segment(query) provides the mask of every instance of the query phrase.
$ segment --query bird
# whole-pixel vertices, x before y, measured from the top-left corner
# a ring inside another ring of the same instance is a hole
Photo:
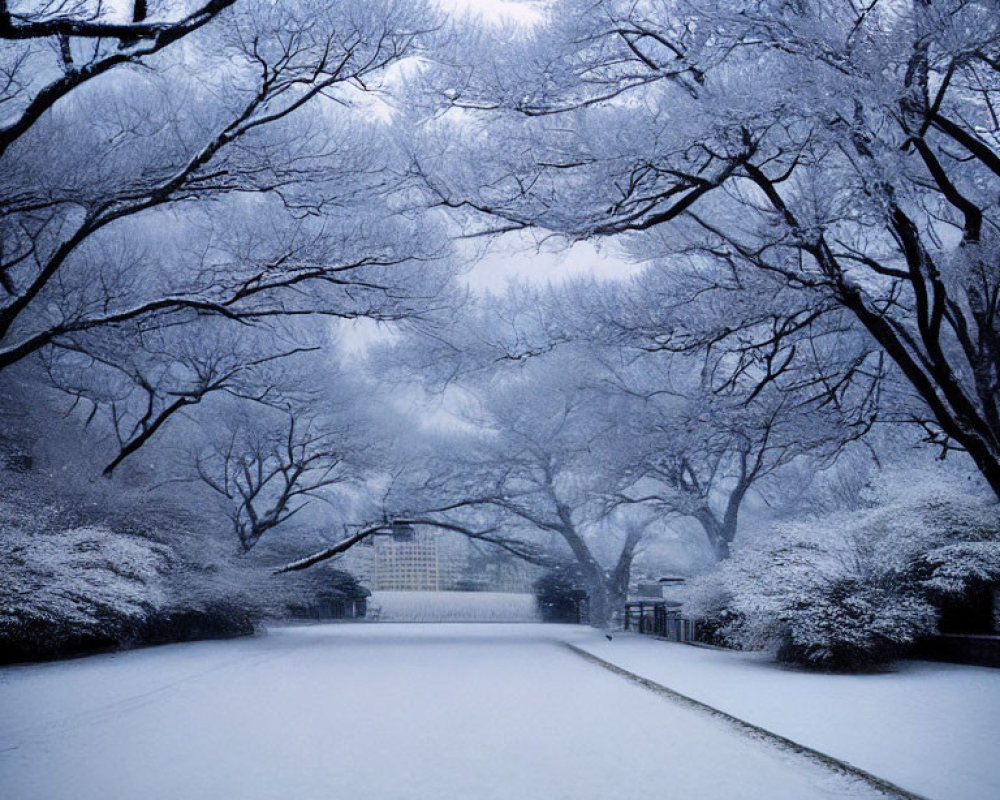
[[[605,634],[605,636],[608,641],[612,641],[613,640],[613,636],[610,634]]]

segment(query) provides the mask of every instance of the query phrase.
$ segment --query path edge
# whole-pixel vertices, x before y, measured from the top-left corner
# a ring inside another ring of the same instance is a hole
[[[678,704],[719,719],[742,734],[777,746],[781,749],[795,753],[836,772],[849,775],[866,783],[889,797],[905,800],[930,800],[926,796],[915,793],[842,760],[804,745],[723,711],[621,667],[571,643],[563,641],[562,645],[577,655],[609,671],[660,695]]]

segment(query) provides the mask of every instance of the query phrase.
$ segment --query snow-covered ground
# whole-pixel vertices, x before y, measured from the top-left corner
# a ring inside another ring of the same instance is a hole
[[[1000,797],[1000,745],[996,734],[1000,709],[1000,669],[911,661],[898,661],[889,672],[863,675],[837,675],[812,673],[776,666],[761,655],[715,650],[663,642],[635,635],[617,635],[609,642],[600,632],[579,628],[570,634],[572,643],[607,661],[751,723],[852,764],[911,791],[938,800],[992,800]]]
[[[528,594],[485,592],[425,592],[403,591],[374,591],[369,602],[370,616],[377,616],[379,621],[418,622],[530,622],[539,621],[534,595]]]
[[[0,669],[0,794],[7,800],[221,800],[364,798],[368,800],[616,800],[629,797],[665,797],[704,800],[822,800],[877,797],[867,786],[737,733],[715,719],[672,703],[579,657],[558,642],[567,638],[585,642],[594,635],[573,628],[541,625],[345,624],[281,628],[255,639],[175,645],[59,663]]]

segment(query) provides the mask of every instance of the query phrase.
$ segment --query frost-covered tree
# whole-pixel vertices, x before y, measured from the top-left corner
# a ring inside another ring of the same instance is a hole
[[[52,384],[74,399],[74,408],[79,405],[88,425],[109,427],[114,437],[115,451],[102,470],[107,477],[184,412],[219,394],[263,404],[279,403],[293,394],[305,367],[296,357],[320,347],[298,345],[291,336],[281,337],[277,328],[237,330],[225,321],[209,318],[192,325],[142,330],[129,325],[125,336],[120,329],[108,338],[94,331],[81,343],[76,336],[66,336],[48,350],[42,360]]]
[[[847,391],[838,373],[868,359],[869,351],[858,339],[827,327],[819,332],[804,326],[789,343],[808,354],[776,363],[772,353],[761,354],[755,345],[739,346],[764,330],[773,335],[776,317],[748,303],[705,299],[698,276],[663,275],[661,270],[648,269],[627,282],[603,284],[577,284],[555,292],[562,333],[590,341],[596,386],[616,399],[615,412],[624,422],[630,436],[622,444],[622,473],[632,481],[617,497],[621,503],[649,503],[669,514],[693,518],[702,527],[717,558],[725,559],[737,534],[740,511],[751,492],[781,496],[781,471],[794,461],[805,473],[834,460],[848,441],[866,434],[879,410],[870,378],[859,393],[860,378]],[[741,331],[741,336],[718,337],[719,327]]]
[[[11,447],[24,448],[31,459],[26,463],[0,458],[0,569],[5,577],[0,588],[0,661],[48,658],[146,643],[249,634],[267,602],[267,582],[253,565],[233,559],[232,544],[212,533],[219,527],[203,509],[168,491],[156,492],[87,477],[88,437],[75,425],[53,423],[53,410],[39,407],[55,401],[52,391],[37,383],[27,391],[7,375],[3,382],[4,413],[0,419],[0,455],[9,455]],[[17,423],[12,437],[7,424]]]
[[[808,459],[812,469],[834,457],[844,442],[841,430],[819,427],[786,396],[773,393],[749,409],[739,403],[723,402],[702,391],[686,395],[652,398],[625,407],[629,422],[628,466],[624,471],[631,483],[615,495],[618,503],[651,505],[667,515],[692,518],[700,525],[717,560],[727,559],[739,529],[740,514],[751,491],[779,496],[782,491],[781,470],[797,459]]]
[[[965,449],[1000,497],[1000,282],[997,229],[1000,222],[1000,129],[995,108],[1000,97],[1000,16],[995,0],[953,0],[882,5],[662,0],[552,3],[544,22],[512,44],[477,41],[475,63],[457,53],[430,80],[453,109],[430,122],[426,135],[448,137],[440,158],[415,161],[438,203],[464,213],[480,230],[540,227],[574,239],[625,234],[638,254],[695,264],[720,296],[742,292],[750,274],[763,271],[801,299],[794,314],[785,303],[775,307],[775,334],[757,343],[780,366],[792,354],[786,335],[830,312],[844,312],[895,366],[924,405],[914,418],[941,447]]]
[[[549,334],[556,329],[544,326],[550,309],[522,286],[505,299],[490,297],[467,306],[465,315],[432,335],[395,343],[376,358],[381,378],[405,379],[412,392],[415,366],[420,368],[418,390],[432,390],[426,400],[437,416],[424,445],[399,481],[407,486],[401,507],[421,510],[424,517],[463,525],[463,532],[490,530],[491,540],[509,553],[547,567],[570,560],[587,585],[593,624],[604,625],[624,602],[634,560],[645,538],[664,522],[663,510],[625,500],[624,492],[635,480],[636,437],[630,427],[632,397],[607,389],[607,375],[589,342],[565,339],[555,349],[550,341],[535,349],[538,322]]]
[[[396,320],[428,309],[446,279],[445,243],[433,221],[418,217],[405,191],[383,88],[390,68],[418,52],[433,18],[421,4],[373,3],[235,2],[114,4],[84,1],[44,3],[3,2],[0,9],[0,370],[42,355],[57,384],[106,411],[121,445],[108,470],[148,442],[180,406],[192,407],[213,390],[257,394],[246,378],[265,361],[298,347],[265,347],[256,353],[257,341],[277,336],[278,321],[364,317]],[[312,344],[326,336],[322,326],[292,337]]]
[[[855,399],[829,377],[848,359],[864,360],[869,353],[858,339],[830,330],[800,334],[796,345],[813,350],[812,356],[775,370],[765,379],[765,371],[750,354],[719,345],[703,347],[703,333],[736,321],[734,304],[713,308],[690,283],[690,300],[667,304],[670,290],[658,270],[621,282],[575,282],[541,290],[515,285],[502,297],[491,297],[468,309],[468,317],[405,349],[406,366],[419,365],[425,379],[439,386],[473,387],[495,375],[520,375],[519,380],[536,381],[541,393],[557,380],[607,426],[608,445],[602,445],[600,488],[593,489],[607,508],[645,505],[663,516],[692,518],[701,526],[716,557],[724,560],[737,534],[740,511],[750,493],[777,488],[782,469],[797,459],[802,470],[816,469],[835,458],[845,443],[866,433],[878,409],[872,392]],[[747,307],[745,331],[774,318]]]
[[[568,551],[588,586],[591,624],[604,625],[624,602],[635,553],[653,520],[647,512],[613,514],[617,504],[612,497],[623,476],[619,473],[620,418],[608,411],[606,398],[590,392],[580,373],[587,369],[585,362],[567,356],[558,360],[534,360],[514,374],[500,373],[492,380],[474,385],[478,408],[473,419],[485,431],[472,448],[454,458],[444,481],[437,479],[454,499],[455,508],[481,508],[496,513],[510,526],[542,534],[544,548],[555,555]]]
[[[251,550],[263,536],[300,513],[313,500],[326,498],[330,502],[330,487],[359,479],[365,465],[360,455],[365,445],[346,430],[345,422],[301,407],[276,407],[236,408],[230,402],[216,409],[217,418],[210,434],[194,454],[194,468],[198,479],[216,495],[224,514],[230,519],[235,536],[244,552]]]

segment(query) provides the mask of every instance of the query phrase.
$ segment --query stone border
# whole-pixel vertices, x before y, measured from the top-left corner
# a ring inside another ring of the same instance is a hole
[[[783,750],[803,756],[811,761],[841,774],[845,774],[860,780],[887,796],[901,800],[929,800],[925,796],[917,794],[837,758],[800,744],[792,740],[741,719],[620,667],[568,642],[562,642],[563,646],[576,654],[609,671],[692,710],[707,714],[720,720],[744,735],[776,746]]]

